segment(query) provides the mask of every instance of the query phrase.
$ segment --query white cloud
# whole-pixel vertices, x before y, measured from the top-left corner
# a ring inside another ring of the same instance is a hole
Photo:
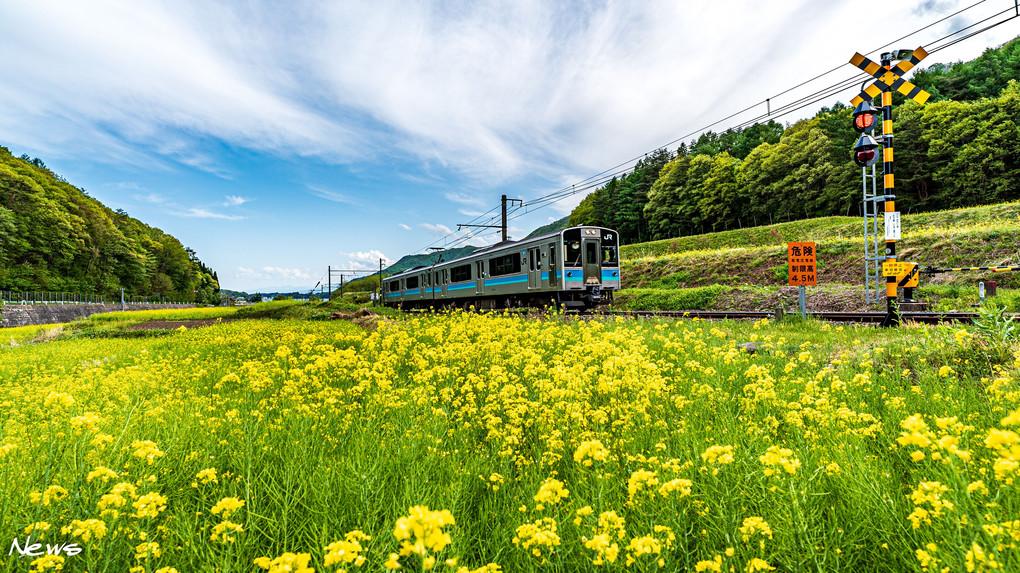
[[[227,195],[223,204],[223,206],[228,207],[239,206],[244,204],[253,200],[253,199],[241,196],[235,195]]]
[[[264,281],[282,281],[305,282],[315,280],[312,274],[308,269],[296,268],[289,268],[270,266],[265,266],[257,270],[249,267],[238,266],[234,274],[235,278],[240,279]]]
[[[528,177],[556,178],[560,173],[594,173],[692,132],[755,102],[762,104],[714,130],[764,112],[764,100],[817,73],[840,65],[841,77],[857,73],[847,62],[853,52],[873,49],[962,6],[961,0],[931,0],[887,6],[887,26],[849,27],[861,5],[853,0],[774,2],[723,0],[692,4],[667,0],[560,3],[530,0],[452,4],[410,0],[283,4],[268,2],[212,3],[183,0],[64,2],[6,2],[0,22],[0,52],[18,56],[0,59],[0,123],[7,141],[57,157],[80,157],[155,170],[184,164],[229,180],[241,172],[219,153],[219,144],[286,157],[311,157],[335,163],[413,158],[413,167],[395,176],[406,181],[444,181],[447,170],[469,176],[476,187]],[[921,65],[970,57],[1015,35],[1015,27],[1002,26],[932,57]],[[988,4],[903,41],[910,48],[1001,9]],[[829,77],[772,99],[772,108],[790,103],[834,80]],[[363,196],[326,189],[311,190],[325,200],[354,204]],[[487,203],[466,192],[448,192],[446,200],[483,209]],[[570,200],[557,204],[563,214]]]
[[[137,149],[148,147],[161,156],[229,178],[229,171],[218,164],[220,159],[199,151],[195,136],[217,138],[251,149],[287,154],[328,156],[336,160],[360,157],[368,142],[359,142],[351,129],[310,106],[274,49],[276,29],[272,17],[258,22],[258,14],[208,5],[170,2],[141,4],[101,1],[87,5],[71,1],[40,5],[15,4],[5,8],[0,30],[0,48],[6,53],[33,54],[32,58],[13,58],[0,64],[0,77],[19,78],[18,83],[0,82],[0,124],[14,126],[16,136],[45,148],[57,143],[24,130],[41,121],[65,140],[87,141],[98,133],[109,134]],[[100,151],[119,159],[123,150],[99,140]],[[73,97],[54,99],[51,93],[67,93],[66,85],[75,85]]]
[[[378,270],[380,258],[385,266],[391,264],[391,260],[380,251],[376,250],[371,250],[366,252],[341,252],[340,255],[348,258],[347,266],[352,269]]]
[[[431,234],[437,236],[443,236],[451,234],[452,230],[448,227],[442,224],[438,224],[420,223],[418,226],[427,230]]]
[[[409,231],[414,230],[410,226],[403,223],[398,223],[399,226],[403,229]]]

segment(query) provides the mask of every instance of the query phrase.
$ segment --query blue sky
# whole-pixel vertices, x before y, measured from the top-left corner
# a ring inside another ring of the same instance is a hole
[[[218,272],[222,287],[238,290],[310,289],[332,267],[377,269],[380,256],[389,260],[458,238],[442,236],[498,205],[501,193],[528,202],[643,154],[844,63],[842,70],[771,100],[773,109],[855,73],[847,62],[855,51],[917,47],[1014,5],[1012,0],[990,0],[891,46],[886,44],[974,3],[951,0],[888,5],[888,19],[859,28],[861,1],[565,2],[522,0],[499,2],[194,2],[0,1],[0,146],[35,157],[109,206],[173,234]],[[970,59],[1020,33],[1018,19],[935,54],[920,65]],[[545,208],[518,212],[509,234],[518,237],[569,212],[583,197],[579,194]],[[853,95],[852,90],[779,120],[791,122]],[[716,132],[765,111],[757,108],[716,127]],[[473,244],[489,244],[499,237],[480,231]]]

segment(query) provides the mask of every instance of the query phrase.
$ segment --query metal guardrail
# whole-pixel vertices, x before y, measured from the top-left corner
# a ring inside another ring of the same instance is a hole
[[[125,295],[122,300],[120,296],[101,295],[86,293],[41,291],[10,291],[2,290],[0,294],[0,304],[4,305],[69,304],[123,304],[128,305],[151,304],[191,304],[164,297],[159,295],[149,296],[133,296]]]

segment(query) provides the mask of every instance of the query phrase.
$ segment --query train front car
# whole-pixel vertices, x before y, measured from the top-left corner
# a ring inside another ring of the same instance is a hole
[[[562,232],[563,242],[563,290],[560,301],[566,308],[591,309],[613,302],[613,292],[620,289],[620,272],[618,234],[614,230],[595,227],[568,228]]]

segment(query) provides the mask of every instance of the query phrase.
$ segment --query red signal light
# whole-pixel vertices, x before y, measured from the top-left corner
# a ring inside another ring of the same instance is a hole
[[[866,166],[874,163],[877,156],[876,150],[867,150],[863,151],[857,152],[856,157],[856,162],[862,166]]]
[[[877,115],[878,111],[865,100],[860,103],[855,109],[852,115],[853,127],[857,133],[870,133],[875,127],[877,120]]]
[[[879,160],[878,143],[869,135],[863,134],[858,140],[854,147],[852,155],[854,162],[861,167],[868,167],[874,165]]]

